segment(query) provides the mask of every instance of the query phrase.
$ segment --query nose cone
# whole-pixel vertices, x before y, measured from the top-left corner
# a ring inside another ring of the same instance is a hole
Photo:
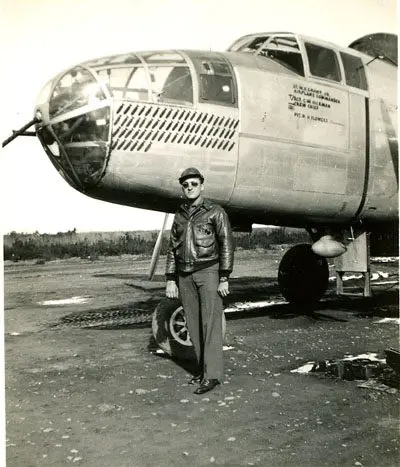
[[[38,131],[38,135],[41,142],[52,161],[73,186],[80,189],[98,184],[104,171],[108,152],[110,133],[110,108],[107,91],[88,70],[82,67],[76,67],[57,77],[51,82],[47,84],[39,96],[36,108],[42,114],[43,122]]]

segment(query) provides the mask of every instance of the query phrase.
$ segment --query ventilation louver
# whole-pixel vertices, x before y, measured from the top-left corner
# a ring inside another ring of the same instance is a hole
[[[196,110],[138,103],[122,103],[116,110],[113,127],[112,150],[148,152],[154,142],[167,143],[174,143],[180,145],[192,145],[207,149],[213,149],[227,151],[231,151],[236,143],[236,137],[239,120],[235,118],[215,115],[211,113]]]

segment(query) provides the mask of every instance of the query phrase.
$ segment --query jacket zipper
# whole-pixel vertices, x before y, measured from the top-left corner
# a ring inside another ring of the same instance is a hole
[[[192,219],[193,221],[196,213],[197,214],[202,211],[201,207],[197,209],[190,214],[189,211],[187,212],[188,216],[188,220],[186,225],[185,240],[185,247],[183,257],[183,261],[185,265],[187,262],[187,255],[189,251],[190,240],[192,232],[191,227],[192,223]]]
[[[191,228],[191,223],[190,216],[189,216],[187,224],[186,234],[186,238],[184,256],[184,262],[186,265],[186,259],[189,249],[189,231]]]

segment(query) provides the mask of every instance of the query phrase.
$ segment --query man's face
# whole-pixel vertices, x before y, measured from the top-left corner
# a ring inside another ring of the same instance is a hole
[[[184,195],[186,199],[193,201],[197,199],[200,195],[204,188],[204,185],[202,184],[200,179],[196,177],[192,177],[187,179],[182,183],[182,190]]]

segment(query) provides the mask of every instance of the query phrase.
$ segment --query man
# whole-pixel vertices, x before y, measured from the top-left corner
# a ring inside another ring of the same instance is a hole
[[[171,231],[166,267],[166,297],[176,298],[180,295],[185,313],[189,332],[195,351],[199,370],[190,381],[191,384],[200,383],[199,387],[195,390],[195,394],[201,394],[213,389],[223,378],[223,343],[222,320],[223,307],[222,298],[229,294],[229,285],[228,280],[233,267],[233,245],[232,234],[228,217],[222,207],[203,198],[204,178],[197,168],[189,168],[183,171],[179,179],[186,202],[176,212]]]

